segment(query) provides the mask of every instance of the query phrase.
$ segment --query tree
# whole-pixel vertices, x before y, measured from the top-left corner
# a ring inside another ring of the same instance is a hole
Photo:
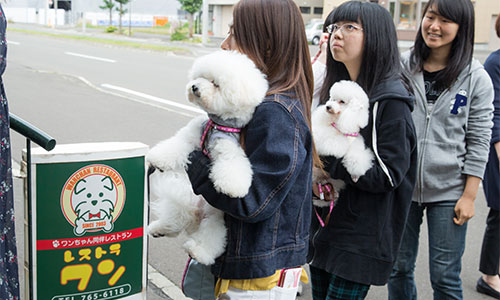
[[[200,10],[202,5],[203,0],[177,0],[179,1],[181,5],[181,9],[189,13],[189,37],[192,38],[193,36],[193,24],[194,14]],[[209,12],[205,12],[203,13],[207,13]]]
[[[122,16],[128,12],[128,10],[122,7],[127,4],[132,0],[114,0],[119,3],[119,7],[116,8],[116,12],[117,10],[119,14],[119,32],[122,33]]]
[[[109,26],[112,26],[112,15],[113,9],[115,6],[115,2],[114,4],[113,0],[103,0],[104,4],[103,6],[98,6],[102,9],[105,10],[109,10],[109,15],[110,19],[109,22]]]

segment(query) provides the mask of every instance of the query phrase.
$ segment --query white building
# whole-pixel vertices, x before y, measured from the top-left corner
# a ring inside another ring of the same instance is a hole
[[[53,0],[10,0],[6,3],[3,3],[2,6],[5,12],[7,19],[15,22],[26,23],[35,23],[51,25],[55,22],[54,18],[55,14],[54,9],[45,10]],[[177,0],[132,0],[125,8],[132,12],[131,19],[133,26],[153,26],[155,18],[162,17],[160,18],[177,19],[179,14],[180,4]],[[67,12],[59,8],[57,15],[57,25],[61,25],[68,24],[73,25],[80,21],[85,13],[85,19],[95,25],[107,25],[109,22],[109,12],[98,7],[104,4],[102,0],[71,0],[71,11]],[[118,13],[114,10],[113,15],[113,21],[118,21]],[[123,16],[124,24],[128,24],[129,14]]]

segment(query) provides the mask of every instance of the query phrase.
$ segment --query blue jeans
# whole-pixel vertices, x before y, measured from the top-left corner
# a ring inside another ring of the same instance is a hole
[[[417,300],[417,293],[414,276],[415,264],[417,256],[419,235],[424,211],[426,209],[429,240],[429,260],[430,278],[435,300],[448,299],[463,299],[460,275],[461,269],[461,259],[464,252],[467,222],[460,227],[453,222],[455,201],[447,201],[420,205],[415,202],[412,202],[400,250],[388,283],[389,300]]]

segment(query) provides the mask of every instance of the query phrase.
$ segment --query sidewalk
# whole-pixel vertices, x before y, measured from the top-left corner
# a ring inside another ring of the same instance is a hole
[[[36,24],[18,23],[9,23],[7,29],[34,32],[38,32],[42,34],[51,35],[55,36],[60,35],[64,38],[69,36],[87,38],[91,39],[112,41],[164,47],[171,47],[178,50],[170,51],[175,54],[192,56],[195,57],[211,52],[219,47],[223,39],[211,37],[206,45],[187,41],[171,41],[168,35],[149,33],[137,32],[130,36],[124,34],[120,35],[116,33],[106,33],[103,29],[95,28],[86,28],[84,33],[81,27],[62,27],[52,28]]]

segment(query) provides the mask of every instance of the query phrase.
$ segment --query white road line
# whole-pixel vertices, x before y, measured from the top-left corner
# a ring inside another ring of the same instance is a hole
[[[101,87],[107,88],[126,93],[136,96],[140,97],[160,103],[179,108],[193,112],[204,114],[206,112],[202,110],[193,106],[181,104],[174,101],[168,100],[154,96],[132,90],[125,88],[112,85],[108,84],[101,84]]]
[[[87,55],[83,54],[76,53],[70,52],[65,52],[65,54],[73,56],[79,57],[96,60],[106,62],[112,63],[116,63],[116,60],[115,60],[104,58],[92,56]]]
[[[19,42],[15,42],[10,40],[7,40],[8,45],[9,44],[16,45],[20,45],[20,43]]]

